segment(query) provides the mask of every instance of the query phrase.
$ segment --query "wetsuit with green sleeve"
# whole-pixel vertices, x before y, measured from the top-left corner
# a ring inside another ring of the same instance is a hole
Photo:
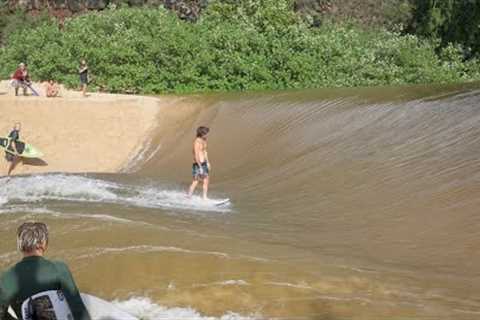
[[[56,261],[51,261],[39,256],[32,256],[24,258],[14,266],[7,270],[0,278],[0,319],[14,319],[7,312],[9,305],[19,317],[21,314],[21,305],[25,300],[38,293],[50,290],[61,290],[65,296],[72,313],[75,320],[90,320],[90,317],[70,272],[65,263]]]

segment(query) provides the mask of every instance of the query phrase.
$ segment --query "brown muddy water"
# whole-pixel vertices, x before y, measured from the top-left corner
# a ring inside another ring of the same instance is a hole
[[[123,309],[147,319],[480,319],[480,90],[473,84],[461,86],[316,90],[185,97],[181,105],[165,109],[141,154],[134,156],[123,172],[116,174],[47,174],[16,177],[8,182],[2,177],[0,195],[0,271],[20,259],[15,250],[15,228],[25,220],[40,220],[49,224],[51,235],[48,257],[67,261],[82,291],[113,301]],[[209,154],[212,164],[211,198],[231,198],[231,206],[219,207],[196,198],[189,200],[183,195],[191,179],[191,142],[198,125],[210,126]]]

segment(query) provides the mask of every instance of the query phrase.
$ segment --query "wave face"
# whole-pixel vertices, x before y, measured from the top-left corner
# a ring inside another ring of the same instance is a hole
[[[253,319],[268,318],[324,319],[373,319],[394,317],[475,319],[480,312],[480,257],[475,253],[480,246],[480,125],[480,92],[475,85],[450,87],[418,87],[297,91],[273,93],[237,94],[185,97],[179,105],[167,107],[144,148],[120,174],[75,175],[53,174],[0,179],[5,186],[0,192],[0,268],[15,262],[13,230],[20,222],[30,219],[42,219],[48,222],[54,236],[51,246],[52,256],[68,260],[83,287],[94,294],[117,300],[118,304],[145,318],[165,317],[209,319]],[[231,198],[231,206],[217,207],[213,200],[205,202],[197,196],[187,199],[184,194],[191,178],[191,146],[196,126],[207,125],[212,129],[207,141],[212,168],[211,199]]]
[[[213,189],[231,195],[245,222],[250,223],[254,234],[261,232],[268,236],[278,234],[284,243],[319,253],[333,253],[344,248],[355,256],[362,250],[362,258],[402,264],[442,266],[442,271],[475,275],[478,264],[472,264],[472,256],[462,254],[462,248],[478,244],[469,232],[458,232],[459,224],[477,222],[480,170],[480,120],[479,95],[477,91],[457,92],[440,97],[436,90],[422,98],[403,97],[391,89],[391,99],[369,97],[367,92],[353,92],[349,95],[328,97],[328,93],[313,91],[243,96],[226,96],[213,103],[184,128],[178,129],[182,134],[176,137],[173,145],[168,146],[140,169],[140,174],[188,183],[192,136],[197,125],[206,124],[212,128],[209,138],[209,153],[213,168]]]

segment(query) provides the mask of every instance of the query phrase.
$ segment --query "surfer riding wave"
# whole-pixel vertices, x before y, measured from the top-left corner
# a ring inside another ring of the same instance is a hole
[[[196,137],[193,143],[193,159],[192,172],[193,180],[188,192],[188,196],[190,197],[194,194],[195,189],[200,181],[203,181],[203,199],[208,199],[207,197],[209,181],[209,173],[211,169],[210,163],[208,159],[207,146],[207,136],[209,132],[209,128],[207,127],[201,126],[197,128],[197,132]]]

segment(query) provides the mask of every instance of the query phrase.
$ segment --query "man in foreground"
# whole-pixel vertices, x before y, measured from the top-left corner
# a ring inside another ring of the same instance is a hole
[[[196,138],[193,143],[193,162],[192,169],[193,181],[189,189],[188,196],[191,197],[196,187],[200,181],[203,181],[203,199],[207,199],[208,188],[209,182],[209,172],[211,168],[208,158],[207,149],[207,136],[209,132],[209,127],[200,126],[197,130]]]
[[[48,229],[44,223],[27,222],[22,224],[17,231],[17,246],[23,255],[23,259],[4,273],[0,278],[0,319],[5,320],[15,319],[7,312],[10,305],[19,318],[25,320],[29,319],[60,320],[54,310],[55,301],[51,300],[48,294],[42,295],[37,294],[57,289],[58,296],[66,299],[74,320],[91,320],[68,267],[62,262],[48,260],[43,257],[48,245]]]

